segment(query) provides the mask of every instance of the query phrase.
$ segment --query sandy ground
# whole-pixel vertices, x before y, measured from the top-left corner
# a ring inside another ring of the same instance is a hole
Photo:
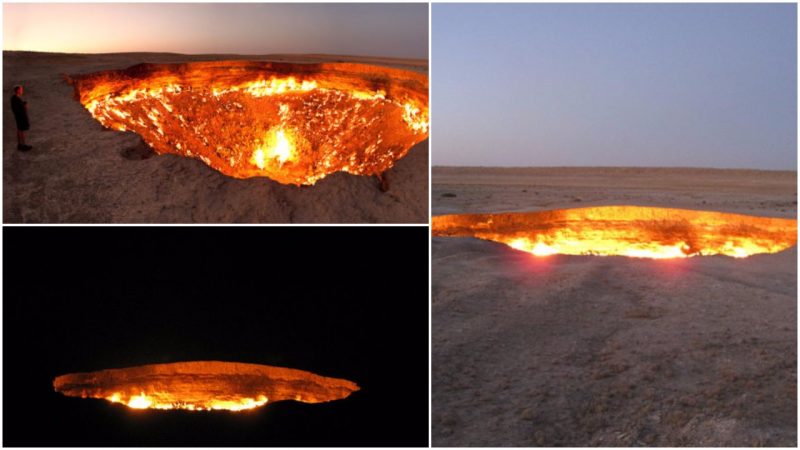
[[[418,144],[387,173],[391,184],[388,193],[379,192],[375,178],[336,173],[309,187],[286,186],[265,178],[237,179],[224,176],[197,160],[171,155],[153,155],[136,134],[105,130],[73,97],[72,89],[61,75],[128,67],[141,62],[175,62],[228,59],[253,59],[296,62],[355,61],[427,72],[427,61],[316,55],[272,55],[268,56],[234,55],[120,54],[85,55],[20,52],[3,52],[3,222],[8,223],[191,223],[285,222],[304,223],[419,223],[428,221],[428,140]],[[15,127],[8,100],[16,83],[25,85],[32,127],[27,140],[35,149],[25,153],[16,150]]]
[[[743,259],[711,257],[661,261],[611,257],[554,256],[540,259],[499,244],[467,238],[433,238],[432,335],[432,433],[434,446],[754,446],[797,446],[796,368],[797,364],[797,249]],[[673,169],[473,169],[433,168],[433,215],[444,213],[533,210],[607,204],[631,204],[693,208],[796,218],[796,173]]]

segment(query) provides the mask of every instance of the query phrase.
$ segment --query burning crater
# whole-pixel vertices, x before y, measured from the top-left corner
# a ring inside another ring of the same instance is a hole
[[[224,174],[239,178],[264,176],[285,184],[310,185],[329,174],[340,171],[358,175],[378,175],[390,168],[416,144],[428,137],[428,77],[412,71],[350,63],[299,64],[247,61],[215,61],[177,64],[140,64],[124,70],[113,70],[68,77],[77,98],[96,120],[107,128],[138,133],[158,154],[168,153],[197,158]]]
[[[292,400],[308,403],[326,402],[345,398],[360,388],[355,383],[341,379],[324,377],[300,370],[253,364],[212,361],[195,361],[141,366],[119,369],[111,369],[94,372],[69,374],[56,377],[53,383],[55,390],[67,396],[104,399],[138,409],[228,410],[235,411],[256,408],[269,402]]]
[[[725,255],[733,257],[745,257],[760,253],[776,253],[797,244],[797,221],[793,219],[769,218],[716,212],[663,208],[627,206],[606,206],[523,213],[446,215],[433,217],[432,232],[433,236],[472,237],[504,243],[514,248],[540,256],[556,254],[577,255],[616,255],[657,259],[712,255]]]

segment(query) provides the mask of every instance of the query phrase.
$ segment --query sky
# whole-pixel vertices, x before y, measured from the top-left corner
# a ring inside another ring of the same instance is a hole
[[[177,3],[13,4],[3,3],[3,50],[93,53],[142,51],[149,52],[258,54],[281,53],[317,53],[410,58],[428,58],[428,4],[332,4],[194,3]]]
[[[432,4],[431,100],[433,164],[467,166],[644,166],[746,168],[796,170],[797,163],[797,89],[796,4],[504,4]]]

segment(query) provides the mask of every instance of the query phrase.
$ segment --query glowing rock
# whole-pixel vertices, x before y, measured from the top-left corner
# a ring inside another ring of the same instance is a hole
[[[111,369],[94,372],[69,374],[56,377],[53,383],[55,390],[67,396],[104,399],[116,403],[121,403],[136,409],[229,410],[236,411],[258,407],[270,402],[292,400],[308,403],[326,402],[345,398],[360,388],[355,383],[341,379],[324,377],[300,370],[253,364],[212,361],[195,361],[141,366],[119,369]]]
[[[389,169],[416,144],[428,137],[428,81],[425,75],[411,71],[350,63],[298,64],[245,61],[215,61],[178,64],[141,64],[129,68],[68,77],[77,98],[99,123],[109,128],[137,132],[158,154],[168,153],[197,158],[224,174],[239,178],[265,176],[285,184],[312,184],[327,175],[339,171],[360,175],[377,175]]]
[[[606,206],[523,213],[444,215],[432,217],[432,232],[433,236],[467,236],[504,243],[514,248],[540,256],[556,254],[579,255],[617,255],[635,257],[664,259],[706,255],[725,255],[735,257],[744,257],[760,253],[776,253],[797,244],[797,221],[793,219],[769,218],[726,213],[665,208],[626,206]]]

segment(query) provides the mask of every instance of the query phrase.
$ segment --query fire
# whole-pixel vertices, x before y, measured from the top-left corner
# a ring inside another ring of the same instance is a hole
[[[410,103],[403,104],[404,111],[403,114],[403,118],[410,128],[417,132],[428,134],[428,113],[420,110],[420,108]]]
[[[292,156],[293,148],[286,136],[284,130],[278,130],[275,135],[274,142],[267,150],[267,156],[278,160],[281,164],[288,160]]]
[[[211,361],[198,361],[142,366],[120,369],[111,369],[88,373],[78,373],[59,376],[53,382],[55,390],[65,395],[86,398],[98,398],[125,405],[134,409],[181,409],[194,411],[213,410],[241,411],[260,407],[271,401],[292,400],[310,403],[325,402],[345,398],[359,389],[356,384],[346,380],[325,377],[299,370],[252,364]]]
[[[264,176],[286,184],[309,185],[331,173],[342,171],[358,175],[377,175],[389,169],[417,143],[427,138],[429,129],[427,77],[416,72],[357,64],[297,64],[242,61],[221,61],[178,64],[141,64],[124,70],[108,71],[70,77],[76,96],[93,117],[105,127],[138,133],[157,153],[171,153],[199,159],[224,174],[239,178]]]
[[[769,218],[717,212],[633,206],[607,206],[523,213],[446,215],[434,217],[432,223],[433,236],[469,236],[504,243],[513,248],[539,256],[559,254],[576,255],[625,256],[639,258],[665,259],[697,256],[720,255],[741,258],[761,253],[775,253],[797,245],[797,221],[793,219]]]
[[[268,81],[266,80],[261,80],[254,82],[245,83],[243,86],[233,87],[228,90],[228,92],[241,89],[246,92],[255,97],[259,97],[280,94],[290,91],[310,91],[317,88],[316,82],[305,80],[298,84],[292,76],[287,79],[282,79],[272,78]]]
[[[268,159],[276,160],[281,167],[287,160],[293,159],[294,150],[294,146],[287,137],[284,130],[280,129],[267,135],[265,146],[260,146],[255,149],[249,161],[260,169],[265,169]]]
[[[129,407],[137,409],[147,409],[153,405],[152,399],[146,396],[143,391],[140,395],[131,397],[127,404]],[[121,394],[115,393],[112,397],[120,398]]]
[[[215,399],[197,403],[174,402],[169,394],[161,392],[152,395],[148,395],[143,392],[137,395],[132,396],[126,400],[122,393],[116,392],[105,399],[113,403],[120,403],[134,409],[158,409],[162,410],[177,409],[181,409],[194,411],[211,410],[220,410],[239,411],[256,408],[264,405],[268,403],[268,399],[265,395],[260,395],[256,398],[239,398],[235,400],[219,400]]]
[[[509,242],[508,245],[515,249],[532,253],[537,256],[546,256],[559,253],[557,249],[541,241],[533,242],[526,238],[518,238]]]

